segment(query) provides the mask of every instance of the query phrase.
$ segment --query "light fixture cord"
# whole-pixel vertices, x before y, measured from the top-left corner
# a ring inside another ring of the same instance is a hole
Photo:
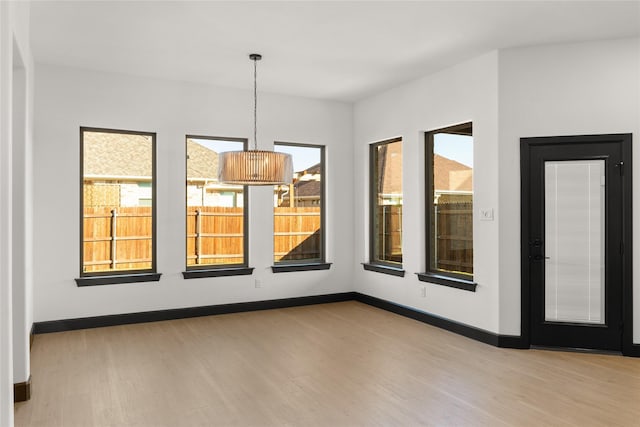
[[[254,145],[254,150],[257,150],[257,59],[254,59],[254,141],[253,139]]]

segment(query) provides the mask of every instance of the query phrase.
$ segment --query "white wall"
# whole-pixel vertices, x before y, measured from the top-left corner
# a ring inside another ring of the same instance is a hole
[[[498,225],[501,215],[498,206],[498,171],[494,160],[498,157],[498,53],[493,52],[356,103],[354,108],[355,244],[354,286],[357,291],[490,331],[498,332],[499,268],[497,255],[499,251]],[[425,271],[424,132],[469,121],[473,121],[474,151],[474,210],[494,208],[495,221],[478,222],[478,214],[474,218],[474,279],[478,284],[476,293],[418,281],[415,273]],[[403,266],[406,271],[405,277],[401,278],[364,270],[359,263],[367,262],[369,257],[368,178],[368,144],[397,136],[403,137],[403,191],[404,195],[403,218]],[[421,296],[421,286],[426,286],[426,297]]]
[[[404,139],[404,178],[403,243],[405,277],[401,278],[365,271],[357,264],[354,270],[355,290],[492,332],[508,335],[520,335],[520,160],[519,141],[521,137],[633,132],[636,141],[640,132],[640,43],[637,38],[607,41],[510,49],[488,54],[356,103],[354,110],[355,159],[354,164],[356,189],[354,194],[356,263],[368,261],[368,147],[370,143],[398,136]],[[473,293],[419,282],[414,273],[425,270],[424,144],[423,131],[468,121],[474,124],[474,203],[476,216],[479,209],[494,208],[495,221],[491,222],[474,221],[474,278],[478,283],[477,292]],[[634,273],[634,342],[640,342],[640,267],[636,267]],[[634,227],[634,266],[640,266],[640,227]],[[640,199],[634,197],[634,218],[640,219]],[[634,150],[634,162],[640,165],[640,150]],[[427,286],[426,298],[420,296],[420,286]],[[634,176],[635,189],[640,185],[640,173]]]
[[[32,296],[30,269],[32,257],[30,236],[32,228],[31,219],[32,193],[30,184],[31,164],[32,90],[32,58],[29,43],[29,3],[0,2],[0,425],[9,426],[13,424],[13,383],[25,381],[29,376],[29,333],[32,322]]]
[[[32,69],[24,58],[24,52],[29,52],[28,45],[20,46],[16,40],[13,47],[12,110],[13,169],[12,196],[13,200],[12,235],[12,260],[14,352],[14,383],[24,382],[28,379],[30,371],[29,337],[33,320],[32,273],[33,269],[32,248],[32,210],[33,196],[32,177],[31,111],[32,106],[31,91]]]
[[[501,51],[499,57],[500,94],[499,101],[500,133],[499,167],[500,171],[500,333],[520,334],[520,175],[519,138],[524,137],[618,133],[633,133],[634,196],[640,193],[640,150],[636,148],[640,139],[640,39],[630,39],[512,49]],[[633,263],[634,267],[634,342],[640,342],[640,213],[640,197],[634,197]]]
[[[252,276],[227,277],[183,280],[181,273],[185,268],[185,134],[224,137],[250,137],[252,133],[252,92],[245,91],[87,71],[37,64],[35,80],[34,221],[34,253],[37,264],[34,274],[35,298],[35,321],[40,321],[164,309],[282,298],[350,291],[353,259],[351,219],[353,215],[351,182],[352,148],[352,107],[347,104],[259,93],[258,136],[260,148],[270,148],[273,140],[327,145],[327,260],[333,263],[331,270],[272,274],[272,213],[273,199],[271,186],[250,188],[249,265],[256,268]],[[163,273],[160,282],[101,286],[78,288],[73,279],[79,276],[79,126],[87,126],[157,132],[157,242],[158,272]],[[262,279],[262,288],[254,288],[254,279]]]
[[[11,265],[11,220],[12,192],[11,154],[12,150],[11,137],[11,98],[10,93],[12,34],[10,23],[8,3],[1,2],[0,7],[0,426],[13,425],[13,416],[11,403],[13,399],[12,310]]]

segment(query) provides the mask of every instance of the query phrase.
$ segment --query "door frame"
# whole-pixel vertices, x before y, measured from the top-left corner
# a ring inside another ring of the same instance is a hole
[[[521,318],[521,339],[525,348],[530,347],[531,343],[531,293],[529,253],[528,243],[530,228],[530,170],[529,165],[531,148],[535,146],[553,146],[577,143],[585,144],[592,143],[608,143],[620,145],[622,156],[622,202],[623,206],[622,235],[623,242],[622,267],[622,317],[623,321],[622,344],[622,355],[635,356],[640,355],[638,351],[633,344],[633,289],[632,275],[633,271],[632,256],[633,243],[632,224],[633,215],[632,206],[632,133],[620,134],[541,137],[530,137],[520,138],[521,182]]]

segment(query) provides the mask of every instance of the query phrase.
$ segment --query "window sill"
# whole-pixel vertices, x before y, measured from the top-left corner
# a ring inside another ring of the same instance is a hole
[[[184,279],[192,279],[214,277],[236,276],[243,275],[252,275],[254,268],[252,267],[235,267],[233,268],[205,269],[199,270],[190,270],[182,272]]]
[[[462,279],[456,278],[430,273],[415,273],[418,275],[418,279],[421,281],[464,290],[474,292],[476,291],[477,283],[469,280]]]
[[[405,272],[402,268],[379,264],[362,263],[364,269],[368,271],[372,271],[380,273],[387,274],[399,277],[404,277]]]
[[[304,264],[285,264],[275,265],[271,266],[272,272],[275,273],[293,272],[304,271],[323,270],[327,270],[331,268],[331,263],[312,263]]]
[[[76,278],[75,280],[78,287],[93,286],[103,285],[135,283],[156,281],[160,280],[161,273],[134,273],[132,274],[108,275]]]

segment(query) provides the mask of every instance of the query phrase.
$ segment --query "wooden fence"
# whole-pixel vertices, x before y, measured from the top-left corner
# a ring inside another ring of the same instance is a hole
[[[84,272],[130,270],[151,268],[152,240],[152,220],[150,207],[113,208],[105,207],[93,207],[84,209]],[[243,235],[244,221],[242,208],[210,207],[188,207],[187,212],[187,265],[209,265],[243,263]],[[301,207],[295,208],[277,207],[274,213],[274,252],[276,261],[287,260],[316,259],[320,257],[320,207]]]
[[[435,222],[436,234],[433,246],[437,262],[436,269],[468,273],[473,273],[473,219],[472,215],[473,209],[472,203],[467,202],[457,203],[444,202],[435,206]],[[375,256],[380,260],[396,262],[402,262],[402,205],[384,205],[378,207],[379,226],[377,232],[378,243]]]
[[[243,231],[244,225],[243,208],[219,207],[188,207],[187,212],[187,265],[239,264],[243,262],[244,255],[243,242]]]
[[[243,263],[243,217],[242,208],[204,207],[189,207],[187,213],[187,255],[188,265],[205,265]],[[321,216],[319,207],[276,207],[274,211],[274,247],[275,261],[311,259],[316,259],[320,257],[320,236]]]
[[[473,273],[473,216],[472,218],[473,207],[472,203],[440,203],[435,206],[435,215],[436,241],[434,242],[435,256],[437,263],[436,267],[443,270],[469,273]]]
[[[377,210],[379,225],[377,231],[377,240],[378,244],[375,255],[377,260],[384,261],[388,261],[402,263],[402,205],[378,205]]]
[[[84,212],[83,243],[83,268],[85,272],[148,269],[152,267],[152,220],[150,207],[121,207],[117,208],[103,207],[85,207]]]
[[[320,239],[321,217],[320,206],[312,207],[280,207],[274,208],[274,250],[275,262],[282,261],[312,259],[318,259],[321,255],[321,243]]]
[[[151,267],[152,241],[151,207],[121,207],[116,209],[105,207],[93,207],[84,209],[84,272],[145,269]],[[187,211],[187,265],[207,265],[243,263],[243,219],[242,208],[209,207],[189,207]],[[435,217],[437,234],[434,244],[438,269],[472,273],[473,263],[473,252],[472,203],[448,203],[436,205]],[[274,213],[274,247],[275,261],[317,259],[321,255],[320,236],[321,219],[319,207],[277,207]],[[402,206],[381,206],[380,216],[383,226],[379,228],[379,256],[384,256],[386,260],[402,262]]]

